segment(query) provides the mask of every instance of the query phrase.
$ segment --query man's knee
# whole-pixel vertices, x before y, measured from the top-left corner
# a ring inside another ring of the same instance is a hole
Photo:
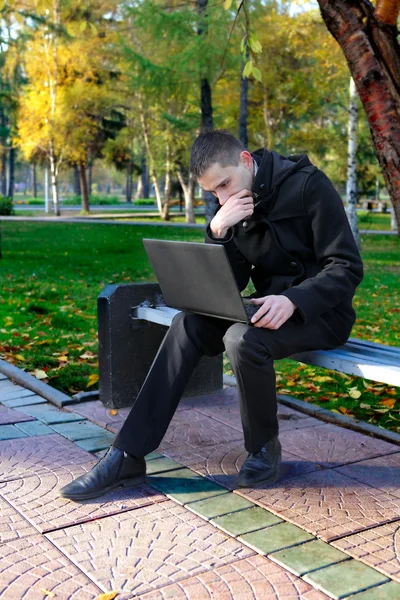
[[[248,358],[252,360],[261,360],[263,361],[270,356],[268,349],[259,339],[257,334],[257,330],[242,323],[236,323],[229,327],[224,336],[223,340],[228,357],[233,361],[235,358],[239,359]]]

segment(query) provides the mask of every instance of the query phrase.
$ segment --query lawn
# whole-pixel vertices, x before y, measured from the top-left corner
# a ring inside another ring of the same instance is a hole
[[[0,357],[42,377],[55,387],[69,394],[97,389],[97,296],[104,287],[111,283],[155,280],[141,241],[143,237],[163,238],[192,241],[203,241],[203,231],[195,229],[138,226],[47,223],[3,221],[1,225],[3,257],[0,262]],[[278,392],[291,395],[364,420],[400,432],[400,413],[399,388],[392,387],[283,359],[275,362]],[[399,345],[400,290],[398,284],[400,269],[399,255],[400,241],[397,236],[362,235],[362,252],[365,268],[365,277],[356,294],[354,304],[358,317],[351,336],[392,345]],[[229,372],[230,366],[225,358],[225,371]]]

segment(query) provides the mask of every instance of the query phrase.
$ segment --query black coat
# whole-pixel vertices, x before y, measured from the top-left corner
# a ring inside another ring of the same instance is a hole
[[[363,279],[363,264],[349,224],[341,198],[328,177],[309,160],[307,154],[285,157],[272,150],[261,149],[251,154],[259,166],[252,188],[256,202],[260,200],[250,218],[237,224],[229,230],[224,239],[213,239],[209,224],[206,230],[205,243],[224,244],[240,290],[246,287],[251,277],[257,292],[251,297],[262,297],[268,295],[286,295],[297,307],[291,318],[298,322],[307,322],[321,316],[331,327],[342,344],[347,341],[356,318],[352,303],[356,288]]]

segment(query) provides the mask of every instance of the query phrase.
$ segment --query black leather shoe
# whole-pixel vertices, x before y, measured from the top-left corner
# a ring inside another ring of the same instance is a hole
[[[82,500],[95,498],[104,494],[117,486],[132,487],[145,481],[146,473],[146,464],[144,458],[136,458],[129,455],[125,452],[111,445],[106,453],[94,467],[88,472],[60,489],[58,493],[59,497],[67,498],[73,500]]]
[[[279,469],[281,461],[281,445],[278,437],[274,437],[273,439],[269,440],[259,452],[248,455],[240,470],[237,483],[241,487],[250,487],[257,483],[273,483],[277,481],[279,477]]]

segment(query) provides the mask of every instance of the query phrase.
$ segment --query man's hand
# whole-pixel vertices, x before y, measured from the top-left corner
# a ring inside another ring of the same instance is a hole
[[[215,237],[224,237],[226,234],[229,228],[252,215],[254,211],[254,202],[252,192],[246,188],[229,197],[216,214],[210,224],[211,231]]]
[[[272,329],[277,329],[291,317],[297,307],[292,301],[285,296],[279,295],[271,295],[264,297],[251,299],[251,302],[256,305],[261,305],[258,311],[253,316],[251,320],[252,324],[256,327],[260,327]]]

